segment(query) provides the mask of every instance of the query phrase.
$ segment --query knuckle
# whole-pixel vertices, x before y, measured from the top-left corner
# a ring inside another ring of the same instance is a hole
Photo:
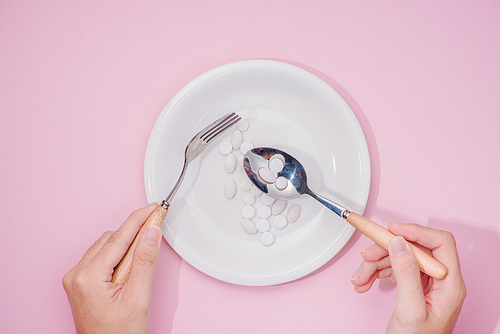
[[[156,262],[156,254],[150,250],[141,250],[137,252],[136,256],[136,260],[138,264],[145,267],[149,267],[153,266]]]
[[[113,243],[119,242],[123,237],[123,233],[119,230],[117,230],[113,232],[112,231],[108,239],[108,242]]]
[[[404,261],[406,262],[400,264],[398,267],[398,271],[402,277],[413,277],[416,279],[420,279],[420,274],[419,276],[420,269],[417,262],[413,261]]]

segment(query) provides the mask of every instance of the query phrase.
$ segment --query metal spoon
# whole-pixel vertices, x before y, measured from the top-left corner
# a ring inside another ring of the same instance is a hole
[[[305,170],[301,163],[296,159],[290,155],[280,150],[273,148],[261,147],[249,150],[244,156],[244,168],[247,175],[253,183],[256,186],[263,192],[276,199],[287,200],[293,199],[301,195],[305,194],[309,195],[331,210],[373,241],[387,250],[389,242],[395,235],[383,227],[360,215],[310,190],[307,184],[307,178]],[[439,262],[434,258],[412,244],[409,243],[422,271],[428,275],[437,279],[444,279],[447,274],[447,269]],[[270,159],[280,159],[283,163],[283,168],[277,175],[277,177],[283,177],[287,180],[287,184],[285,188],[282,187],[278,188],[275,183],[270,183],[262,178],[259,173],[260,168],[268,169]]]

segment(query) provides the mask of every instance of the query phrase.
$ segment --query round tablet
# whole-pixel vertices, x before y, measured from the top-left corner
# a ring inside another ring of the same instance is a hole
[[[271,158],[271,159],[268,164],[269,168],[272,172],[277,173],[281,172],[284,166],[284,164],[282,160],[278,158]]]
[[[271,215],[271,209],[270,207],[266,205],[263,205],[259,207],[257,211],[258,216],[262,218],[269,218]]]
[[[240,181],[240,187],[245,191],[250,191],[253,185],[251,181],[247,178],[245,178]]]
[[[276,228],[282,229],[286,227],[287,223],[287,219],[285,216],[281,215],[274,216],[273,223]]]
[[[249,142],[243,142],[240,147],[240,151],[242,154],[246,154],[245,153],[253,148],[254,148],[253,144]]]
[[[239,130],[235,130],[237,131],[234,131],[231,138],[231,142],[234,149],[239,149],[243,141],[243,137],[241,132]]]
[[[225,196],[229,199],[231,199],[235,196],[236,192],[236,182],[232,179],[228,179],[230,180],[227,180],[224,188],[224,192]]]
[[[276,177],[274,173],[270,170],[267,168],[259,168],[258,171],[259,176],[267,183],[270,184],[274,183],[276,181]]]
[[[252,206],[247,205],[242,208],[241,213],[242,217],[246,219],[252,219],[255,215],[255,208]]]
[[[255,197],[250,193],[248,193],[243,196],[243,203],[246,205],[251,205],[255,203]]]
[[[250,234],[254,234],[257,233],[257,228],[255,224],[250,220],[246,219],[242,219],[240,223],[240,224],[244,231]]]
[[[275,184],[276,188],[280,190],[284,190],[287,186],[288,184],[288,180],[284,177],[281,176],[276,179]]]
[[[231,143],[228,141],[222,141],[219,145],[219,152],[224,155],[231,153],[233,148]]]
[[[252,184],[250,191],[252,195],[255,195],[253,196],[257,197],[262,195],[262,191],[259,188]]]
[[[249,123],[246,119],[242,119],[236,124],[237,128],[241,131],[244,131],[248,129],[249,127]]]
[[[266,219],[261,219],[257,221],[256,226],[257,230],[260,232],[265,232],[269,231],[270,227],[271,227],[270,222]]]
[[[236,166],[236,159],[234,155],[234,154],[229,153],[226,157],[224,163],[224,165],[226,172],[231,173],[235,170]]]
[[[266,246],[269,246],[273,244],[275,240],[275,235],[270,232],[264,232],[261,236],[261,243]]]
[[[296,221],[298,218],[300,214],[300,206],[296,204],[293,204],[288,211],[287,216],[287,218],[288,222],[292,223]]]
[[[283,200],[276,200],[272,207],[272,214],[274,215],[278,215],[282,213],[286,207],[287,202]]]
[[[266,194],[263,193],[261,197],[261,202],[265,205],[272,205],[275,201],[275,199]]]

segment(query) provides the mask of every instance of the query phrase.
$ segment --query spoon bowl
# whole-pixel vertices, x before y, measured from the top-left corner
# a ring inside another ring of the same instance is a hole
[[[274,198],[282,200],[290,200],[304,194],[311,196],[339,216],[344,219],[362,233],[373,241],[387,250],[390,241],[395,235],[383,227],[363,216],[349,210],[339,204],[332,201],[310,190],[307,184],[307,176],[304,168],[300,162],[289,154],[278,149],[266,147],[260,147],[252,149],[245,153],[243,163],[244,169],[251,182],[263,192]],[[436,279],[444,279],[447,274],[447,269],[438,261],[411,243],[409,244],[419,264],[421,271]],[[286,182],[278,186],[278,182],[273,182],[271,179],[263,177],[262,169],[269,171],[270,167],[270,162],[275,159],[281,160],[283,166],[280,171],[275,171],[276,180],[283,178]]]

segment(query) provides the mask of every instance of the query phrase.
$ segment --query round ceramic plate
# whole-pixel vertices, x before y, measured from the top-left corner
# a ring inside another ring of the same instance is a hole
[[[278,148],[296,157],[306,169],[309,185],[312,190],[335,201],[353,211],[363,213],[366,204],[370,183],[370,164],[367,146],[361,127],[349,106],[334,89],[316,76],[298,67],[276,61],[260,60],[247,60],[223,65],[201,75],[182,88],[165,107],[153,128],[147,148],[145,163],[145,185],[148,202],[159,202],[167,196],[180,174],[183,164],[185,146],[197,132],[229,111],[234,111],[249,122],[249,128],[243,132],[243,138],[255,146],[265,146]],[[310,197],[302,196],[289,202],[288,207],[297,203],[302,210],[299,219],[282,229],[270,228],[276,239],[271,246],[264,246],[260,241],[260,233],[247,234],[240,225],[244,191],[239,188],[235,197],[230,200],[224,196],[224,185],[228,179],[234,179],[238,185],[246,176],[241,168],[230,174],[224,170],[224,157],[218,150],[219,142],[230,139],[235,127],[220,137],[189,165],[186,176],[173,201],[162,227],[164,237],[174,250],[191,265],[212,277],[235,284],[257,286],[280,284],[300,278],[321,267],[339,252],[353,234],[354,228]],[[240,152],[235,150],[234,155],[239,156]]]

